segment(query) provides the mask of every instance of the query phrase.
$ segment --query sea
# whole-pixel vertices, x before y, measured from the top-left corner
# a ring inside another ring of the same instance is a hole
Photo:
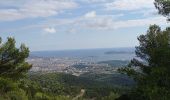
[[[112,60],[130,60],[135,57],[135,48],[102,48],[100,49],[87,49],[71,50],[62,50],[58,51],[60,50],[52,51],[35,51],[30,53],[30,57],[40,57],[53,58],[51,57],[56,58],[75,58],[85,60],[103,61]]]

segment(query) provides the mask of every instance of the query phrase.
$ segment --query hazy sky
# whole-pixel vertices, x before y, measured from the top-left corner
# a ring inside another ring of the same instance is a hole
[[[72,49],[95,48],[101,48],[124,47],[132,47],[138,44],[137,39],[136,39],[138,35],[146,33],[147,28],[151,24],[158,24],[163,27],[167,25],[165,18],[157,14],[153,4],[154,0],[0,0],[0,36],[4,39],[10,36],[15,37],[18,44],[25,43],[32,51],[43,50],[53,50]]]

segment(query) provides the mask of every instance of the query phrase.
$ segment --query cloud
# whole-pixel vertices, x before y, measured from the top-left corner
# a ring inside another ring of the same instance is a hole
[[[154,3],[153,5],[154,0],[115,0],[112,2],[106,3],[105,6],[107,10],[126,10],[124,11],[132,10],[147,9],[154,8]]]
[[[124,20],[120,19],[120,17],[124,17],[124,14],[106,15],[108,14],[104,15],[105,14],[99,15],[95,12],[97,11],[90,11],[81,16],[72,18],[58,18],[46,20],[42,22],[37,25],[33,25],[29,27],[30,28],[40,29],[44,28],[43,30],[46,33],[44,34],[52,33],[56,33],[56,31],[54,27],[62,27],[69,33],[73,33],[74,34],[83,29],[84,30],[103,30],[108,31],[106,30],[111,30],[127,28],[141,27],[148,26],[152,24],[165,25],[167,25],[166,18],[158,16],[153,17],[149,16],[147,16],[144,18],[132,19],[128,19]],[[49,26],[53,26],[53,27],[49,27]],[[26,27],[28,28],[28,26]],[[47,27],[45,28],[43,27]]]
[[[56,15],[64,10],[76,8],[78,5],[78,4],[72,1],[66,0],[30,0],[28,1],[23,2],[25,3],[20,3],[23,5],[17,5],[17,7],[11,8],[13,7],[5,8],[1,8],[0,11],[0,21],[10,21],[22,19],[26,18],[30,18],[45,17]],[[7,5],[8,4],[4,5],[7,6]],[[8,5],[11,6],[11,5],[12,4]]]
[[[79,1],[90,3],[101,3],[111,1],[109,0],[81,0]]]
[[[135,27],[148,26],[153,24],[166,25],[167,21],[166,23],[166,18],[162,17],[148,17],[150,18],[138,19],[132,20],[122,21],[118,21],[115,23],[113,23],[114,27],[112,27],[116,29],[120,28],[124,28]]]
[[[44,31],[47,33],[56,33],[56,29],[51,27],[47,27],[49,28],[45,28]]]
[[[73,35],[77,34],[77,30],[73,28],[69,29],[65,32],[72,34]]]
[[[92,11],[90,12],[89,12],[85,14],[85,18],[95,18],[96,16],[96,11]]]
[[[77,31],[82,29],[87,30],[91,29],[94,30],[111,30],[127,28],[141,27],[148,26],[152,24],[167,25],[166,18],[158,16],[134,19],[121,20],[121,19],[119,18],[124,16],[124,14],[106,15],[100,15],[96,14],[96,11],[90,11],[81,16],[77,18],[72,18],[66,19],[64,18],[51,20],[40,24],[41,26],[42,24],[46,26],[52,25],[53,27],[60,26],[66,27],[67,33],[78,33]],[[49,30],[49,34],[50,32],[53,33],[54,31],[54,29],[52,28],[47,28],[46,31],[47,33]],[[67,27],[65,26],[69,26]]]
[[[146,9],[148,10],[144,9],[143,10],[139,10],[128,13],[131,14],[135,14],[133,15],[138,14],[142,14],[143,17],[154,16],[158,16],[158,13],[156,9]]]
[[[85,27],[90,29],[103,30],[111,30],[118,29],[127,28],[138,27],[147,26],[153,24],[165,25],[166,23],[166,18],[162,17],[150,17],[148,18],[141,19],[127,20],[115,20],[111,18],[101,18],[97,20],[93,20],[92,22],[92,20],[82,24],[81,25]]]

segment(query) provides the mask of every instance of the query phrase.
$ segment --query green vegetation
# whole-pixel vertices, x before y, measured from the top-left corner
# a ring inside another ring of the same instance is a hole
[[[25,63],[25,57],[26,59],[29,55],[29,51],[27,47],[26,48],[24,44],[21,45],[19,49],[15,47],[15,40],[12,38],[8,38],[7,42],[6,42],[2,44],[2,40],[0,38],[0,45],[1,43],[0,52],[0,77],[10,78],[11,79],[16,80],[14,79],[19,79],[25,75],[27,71],[31,68],[31,64],[30,66],[26,61]]]
[[[0,46],[1,44],[0,51],[0,98],[5,100],[16,99],[20,100],[25,98],[25,100],[29,99],[28,98],[26,91],[25,92],[23,88],[20,88],[20,81],[25,78],[24,77],[27,73],[27,71],[32,67],[26,61],[25,63],[25,58],[27,58],[29,54],[29,51],[27,47],[26,47],[22,44],[19,49],[15,47],[15,40],[12,38],[8,38],[7,42],[3,43],[2,42],[1,38],[0,41]]]
[[[97,100],[101,100],[102,97],[109,96],[111,92],[112,93],[114,92],[118,94],[119,92],[121,95],[123,90],[124,92],[129,90],[128,86],[132,87],[133,83],[134,82],[127,77],[119,75],[95,74],[89,73],[79,76],[79,77],[68,74],[56,73],[30,73],[30,79],[35,82],[39,84],[40,84],[41,88],[44,88],[44,90],[47,94],[49,93],[55,95],[68,95],[73,98],[77,96],[83,88],[85,91],[85,95],[84,93],[83,98],[89,99],[90,98],[96,98]],[[124,84],[124,88],[123,86]]]
[[[155,6],[158,10],[159,14],[160,14],[168,18],[168,21],[170,21],[170,0],[155,0]]]
[[[0,38],[0,100],[86,100],[90,99],[97,100],[169,100],[170,98],[170,27],[166,28],[165,30],[161,30],[160,26],[155,25],[151,25],[147,31],[146,35],[142,35],[138,37],[139,42],[139,46],[136,47],[136,54],[139,59],[134,59],[130,62],[129,66],[121,69],[120,70],[121,73],[129,75],[132,78],[129,78],[125,75],[117,74],[119,73],[111,74],[105,74],[87,73],[82,75],[78,77],[66,74],[52,73],[27,73],[31,67],[25,60],[29,55],[29,49],[23,44],[17,49],[15,43],[15,38],[8,38],[6,42],[2,43],[2,41]],[[169,19],[170,9],[170,0],[155,0],[155,5],[159,12],[161,14]],[[106,63],[110,65],[115,66],[120,65],[121,62],[116,65],[114,65],[112,61],[99,62],[102,63]],[[85,65],[80,67],[86,67]],[[126,61],[122,63],[127,63]]]
[[[29,55],[29,50],[26,46],[22,44],[20,48],[16,48],[14,38],[8,38],[7,42],[6,42],[2,44],[1,42],[0,53],[0,100],[69,100],[88,99],[107,100],[105,99],[114,97],[117,98],[122,92],[120,91],[127,91],[130,89],[128,88],[124,88],[119,84],[124,82],[126,83],[130,80],[127,77],[123,78],[124,76],[115,75],[99,74],[85,74],[79,77],[73,76],[68,74],[50,73],[31,73],[33,72],[28,73],[28,72],[31,67],[32,66],[25,61],[25,60]],[[127,83],[125,87],[130,85],[128,84]],[[113,80],[115,79],[116,81]],[[131,81],[130,84],[131,86]]]
[[[120,67],[127,66],[129,63],[129,61],[115,60],[110,60],[108,61],[102,61],[97,63],[102,64],[107,64],[113,67]]]
[[[129,65],[129,67],[123,68],[121,71],[125,72],[135,80],[137,84],[137,87],[129,94],[129,98],[130,98],[133,100],[169,100],[170,96],[170,45],[169,43],[170,39],[169,35],[170,31],[170,28],[164,29],[166,30],[161,31],[160,27],[156,25],[152,25],[148,30],[146,35],[143,35],[139,36],[138,41],[139,39],[140,44],[137,48],[136,46],[136,55],[142,60],[134,59],[133,59]],[[137,68],[139,69],[134,69]]]
[[[0,76],[0,100],[70,100],[69,97],[64,96],[60,95],[54,95],[45,93],[43,89],[37,83],[32,81],[27,78],[29,69],[31,68],[31,65],[26,62],[25,60],[29,55],[29,49],[23,44],[19,47],[21,48],[16,48],[14,38],[8,38],[7,41],[8,42],[2,43],[2,40],[0,39]]]
[[[147,35],[142,35],[138,37],[139,43],[140,44],[136,49],[136,55],[141,59],[133,59],[129,65],[130,66],[120,69],[120,72],[128,74],[131,77],[135,80],[137,85],[131,91],[125,95],[120,96],[118,100],[122,100],[122,98],[126,99],[127,100],[169,100],[170,96],[170,27],[166,28],[165,30],[161,30],[160,26],[155,25],[151,25],[148,30],[146,34]],[[170,12],[170,1],[168,0],[155,0],[155,5],[158,10],[160,14],[168,18],[168,22],[170,20],[169,16]]]

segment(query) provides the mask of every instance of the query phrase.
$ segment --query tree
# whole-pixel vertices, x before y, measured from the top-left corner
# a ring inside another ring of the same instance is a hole
[[[17,48],[15,44],[15,39],[13,38],[7,38],[7,42],[2,43],[2,39],[0,37],[0,99],[3,100],[28,100],[28,96],[25,91],[24,88],[20,88],[21,81],[27,73],[27,72],[31,67],[32,66],[25,61],[25,60],[29,55],[29,49],[23,44],[19,47],[21,48]]]
[[[2,40],[0,37],[0,77],[6,77],[14,79],[17,79],[24,76],[26,73],[31,67],[32,66],[25,61],[25,60],[29,55],[29,49],[23,44],[19,47],[21,48],[16,48],[15,42],[16,43],[14,38],[10,38],[10,36],[7,40],[7,42],[3,43],[2,44]]]
[[[136,55],[138,58],[133,59],[129,65],[128,67],[121,69],[121,72],[124,72],[130,76],[135,80],[137,85],[133,92],[131,92],[130,96],[132,100],[169,100],[170,96],[170,43],[170,28],[168,28],[163,31],[162,32],[160,27],[156,25],[152,25],[148,30],[146,35],[142,35],[138,37],[139,42],[139,46],[136,47]]]
[[[170,0],[155,0],[155,4],[154,2],[156,8],[158,9],[159,14],[160,14],[168,18],[168,21],[170,21]]]

